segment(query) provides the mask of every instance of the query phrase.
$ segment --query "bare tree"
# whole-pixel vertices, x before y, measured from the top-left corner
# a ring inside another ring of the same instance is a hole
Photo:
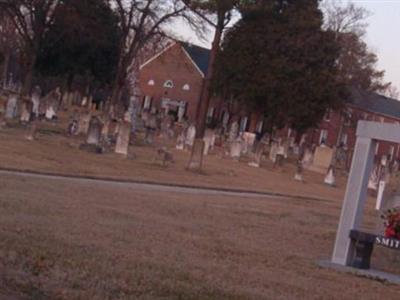
[[[0,13],[0,52],[2,52],[4,57],[3,66],[2,76],[3,84],[3,88],[6,88],[8,76],[8,68],[11,57],[12,52],[16,50],[20,47],[20,44],[18,36],[16,33],[16,29],[10,17],[4,13],[4,11]]]
[[[367,9],[357,6],[353,3],[349,2],[344,6],[340,4],[340,2],[333,0],[327,0],[323,2],[322,7],[323,12],[324,10],[325,20],[324,28],[331,30],[337,33],[351,33],[355,34],[360,37],[364,35],[368,26],[366,19],[372,15]]]
[[[197,111],[196,122],[196,140],[192,150],[192,154],[188,165],[189,169],[198,170],[202,168],[202,159],[204,143],[203,139],[206,127],[206,123],[207,113],[211,97],[210,92],[210,87],[214,72],[215,63],[219,52],[224,31],[231,20],[233,12],[240,1],[236,0],[211,0],[207,1],[197,0],[185,0],[186,5],[203,21],[210,26],[215,29],[210,55],[207,72],[204,79]],[[195,155],[196,153],[200,154],[200,158]]]
[[[123,90],[126,86],[128,77],[130,77],[129,81],[137,87],[139,63],[139,59],[143,50],[146,49],[146,44],[158,36],[165,35],[163,27],[174,19],[180,16],[184,16],[187,9],[185,5],[179,0],[111,0],[113,6],[120,19],[121,37],[118,65],[115,79],[113,83],[113,88],[111,100],[113,104],[120,104],[121,95]]]
[[[332,0],[328,0],[323,3],[322,8],[325,14],[325,29],[335,32],[336,39],[338,44],[341,48],[340,56],[338,61],[340,76],[343,82],[350,86],[369,91],[383,91],[389,86],[384,81],[384,71],[378,70],[376,66],[378,59],[375,53],[370,50],[363,39],[368,25],[367,18],[371,15],[369,11],[350,2],[345,5],[342,5],[336,1]]]
[[[30,93],[35,65],[42,41],[46,33],[52,24],[56,9],[60,3],[60,0],[0,0],[0,7],[11,19],[20,37],[22,45],[21,49],[23,54],[23,62],[25,74],[23,85],[22,94],[27,95]]]
[[[400,100],[400,93],[398,88],[391,83],[390,84],[387,88],[383,93],[386,96],[393,99]]]

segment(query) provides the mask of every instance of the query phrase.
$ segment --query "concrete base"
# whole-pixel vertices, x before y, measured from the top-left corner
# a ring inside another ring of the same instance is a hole
[[[191,154],[191,156],[188,164],[187,169],[193,171],[201,171],[202,167],[205,143],[204,143],[203,139],[195,139],[192,149]]]
[[[326,174],[328,170],[328,168],[312,165],[308,166],[305,166],[304,169],[306,169],[306,170],[322,174]]]
[[[394,284],[400,284],[400,276],[385,272],[372,269],[364,270],[366,269],[359,269],[348,266],[339,265],[327,260],[323,260],[317,262],[320,267],[332,269],[336,271],[343,272],[366,278],[383,282],[388,282]]]

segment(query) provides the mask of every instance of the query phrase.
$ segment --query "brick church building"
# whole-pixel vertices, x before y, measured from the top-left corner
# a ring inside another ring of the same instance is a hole
[[[185,117],[190,121],[195,121],[197,112],[203,80],[207,70],[209,55],[209,50],[201,47],[181,42],[174,42],[141,65],[139,81],[143,96],[142,107],[149,110],[153,107],[175,113],[178,119]],[[379,94],[353,90],[345,108],[340,111],[331,111],[327,112],[318,127],[308,131],[307,136],[309,143],[317,145],[324,144],[331,147],[341,144],[346,148],[353,150],[355,143],[355,133],[358,120],[394,123],[400,124],[400,101],[388,98]],[[238,118],[241,131],[246,131],[262,133],[263,129],[263,120],[262,116],[244,109],[236,109],[234,115],[228,102],[220,99],[211,99],[208,113],[209,121],[216,120],[227,124],[232,117]],[[400,159],[400,145],[387,142],[379,142],[376,149],[377,156],[388,155],[392,158]],[[289,137],[295,134],[289,128],[281,132]]]
[[[139,83],[143,96],[143,109],[149,109],[154,106],[158,109],[166,109],[170,112],[174,112],[178,116],[185,116],[190,120],[195,120],[199,102],[200,95],[204,78],[208,68],[209,50],[199,47],[177,42],[170,45],[140,66],[140,70]]]

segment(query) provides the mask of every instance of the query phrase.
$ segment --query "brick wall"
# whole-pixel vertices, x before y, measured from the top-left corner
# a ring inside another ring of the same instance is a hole
[[[203,79],[202,75],[184,51],[181,45],[177,43],[168,48],[156,58],[143,65],[140,72],[139,81],[143,96],[152,96],[152,105],[160,109],[161,101],[164,97],[172,100],[183,101],[187,103],[186,115],[191,121],[195,120],[196,112],[201,90]],[[167,80],[171,80],[173,84],[172,88],[163,87]],[[189,87],[189,91],[183,88],[185,85]],[[154,83],[154,85],[149,85],[149,82]]]
[[[343,135],[347,135],[347,140],[346,144],[349,149],[353,150],[356,142],[356,130],[357,122],[360,120],[389,123],[400,123],[400,120],[395,118],[363,110],[359,108],[349,105],[348,107],[351,111],[351,122],[343,124]],[[342,121],[339,112],[334,112],[330,114],[330,118],[322,120],[320,125],[316,128],[309,131],[309,135],[311,136],[311,142],[315,144],[319,144],[321,133],[322,130],[326,130],[328,135],[326,142],[327,145],[332,147],[337,143],[340,125]],[[387,142],[379,141],[376,153],[379,158],[383,155],[391,154],[393,151],[393,157],[400,160],[400,145],[398,144]]]

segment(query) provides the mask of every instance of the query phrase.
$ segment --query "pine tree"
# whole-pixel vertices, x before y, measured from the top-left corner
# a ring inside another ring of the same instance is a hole
[[[105,0],[64,0],[57,12],[54,19],[54,24],[44,40],[38,57],[37,68],[40,73],[45,76],[73,77],[75,75],[84,75],[93,79],[101,84],[112,81],[115,71],[117,63],[118,45],[120,35],[118,25],[118,19]]]
[[[243,18],[229,31],[224,40],[222,53],[217,65],[217,76],[213,87],[218,93],[229,94],[246,107],[263,112],[270,129],[289,126],[301,132],[317,124],[321,119],[327,109],[339,106],[346,95],[343,85],[338,81],[336,61],[338,57],[340,49],[336,43],[332,32],[322,30],[323,17],[319,9],[317,0],[283,0],[281,1],[256,1],[255,5],[247,6],[242,9]]]

